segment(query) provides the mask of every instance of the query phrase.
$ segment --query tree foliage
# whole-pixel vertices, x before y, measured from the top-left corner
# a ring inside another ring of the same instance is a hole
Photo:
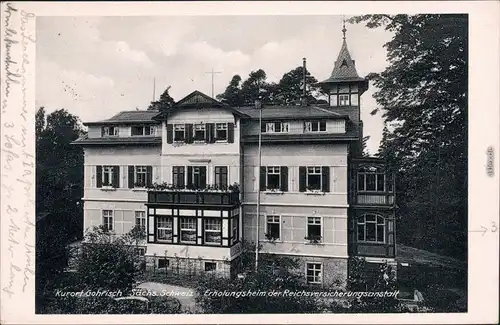
[[[168,109],[174,105],[175,104],[175,100],[170,96],[169,91],[171,87],[172,86],[168,86],[165,90],[160,97],[158,101],[155,101],[151,102],[147,110],[154,110],[163,111]]]
[[[246,80],[242,82],[242,78],[238,75],[234,75],[223,94],[216,95],[217,99],[231,106],[250,106],[254,105],[255,101],[259,100],[265,104],[278,105],[299,105],[303,94],[303,83],[304,69],[300,66],[284,74],[278,83],[270,82],[267,80],[267,76],[264,70],[260,69],[251,72]],[[306,82],[308,101],[310,103],[320,103],[318,99],[321,95],[318,88],[314,85],[318,80],[308,72],[310,71],[306,71]]]
[[[398,238],[402,243],[465,259],[467,243],[467,153],[468,21],[466,15],[371,15],[354,17],[352,21],[365,24],[370,28],[382,27],[394,34],[386,46],[389,65],[381,74],[370,74],[378,90],[374,96],[380,109],[371,113],[383,112],[385,126],[379,155],[387,160],[397,173],[397,203],[399,207]]]

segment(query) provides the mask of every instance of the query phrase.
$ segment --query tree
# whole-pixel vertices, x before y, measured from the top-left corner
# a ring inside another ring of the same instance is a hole
[[[224,103],[228,104],[228,105],[237,107],[239,106],[243,106],[244,102],[241,96],[241,78],[239,75],[235,75],[231,80],[224,93],[217,95],[216,98]]]
[[[381,74],[370,74],[378,90],[374,96],[380,108],[374,112],[381,111],[386,124],[379,156],[385,158],[396,172],[397,204],[399,208],[398,238],[402,243],[464,259],[467,251],[467,147],[468,23],[467,16],[459,14],[445,15],[371,15],[354,17],[351,21],[359,23],[364,22],[370,28],[383,27],[394,34],[392,39],[384,45],[388,52],[389,66]]]
[[[164,92],[163,92],[158,101],[152,101],[147,110],[154,110],[163,111],[168,109],[174,105],[175,104],[175,100],[170,96],[169,91],[171,87],[172,86],[168,86]]]
[[[254,102],[259,99],[265,103],[271,95],[268,91],[267,86],[268,88],[267,77],[265,71],[261,69],[250,73],[248,78],[243,82],[241,89],[241,95],[244,105],[254,105]]]
[[[275,97],[275,103],[281,105],[288,105],[299,104],[303,96],[303,88],[304,68],[300,66],[284,74],[277,85],[277,89]],[[315,103],[319,89],[313,85],[317,83],[317,79],[306,69],[306,83],[308,99],[308,103]]]
[[[78,274],[78,282],[81,287],[85,289],[96,290],[120,290],[125,294],[130,293],[135,283],[136,277],[140,271],[140,258],[135,250],[136,238],[136,232],[119,236],[112,233],[101,227],[94,227],[86,233],[84,242],[76,259],[75,264],[76,270]]]

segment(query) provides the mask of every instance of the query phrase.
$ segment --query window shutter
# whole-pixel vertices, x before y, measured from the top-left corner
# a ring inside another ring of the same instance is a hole
[[[174,139],[173,132],[173,124],[167,124],[167,142],[168,144],[172,144],[173,142],[173,137]]]
[[[101,127],[101,137],[104,137],[104,127]]]
[[[102,188],[102,166],[96,166],[96,180],[97,188]]]
[[[337,100],[338,98],[338,93],[337,95],[336,93],[332,95],[330,99],[331,99],[331,106],[338,106]]]
[[[134,188],[135,175],[134,174],[135,170],[134,166],[128,166],[128,188]]]
[[[148,187],[152,185],[152,166],[147,166],[146,169],[146,186]]]
[[[205,143],[210,143],[210,126],[207,122],[205,125]]]
[[[260,189],[261,191],[265,191],[266,189],[266,168],[265,166],[261,166],[260,169]]]
[[[203,189],[205,188],[207,183],[207,178],[206,167],[200,167],[200,175],[201,179],[200,183],[200,187]]]
[[[179,187],[184,188],[185,186],[184,179],[185,181],[185,168],[186,167],[183,166],[179,167],[178,180]]]
[[[300,166],[299,169],[299,191],[301,192],[305,192],[306,190],[306,167],[304,166]]]
[[[188,143],[193,143],[193,124],[185,124],[185,142]]]
[[[288,167],[286,166],[282,166],[280,167],[281,179],[280,190],[284,192],[287,192],[288,190]]]
[[[188,166],[187,171],[188,175],[187,176],[187,184],[185,185],[189,186],[193,184],[192,173],[193,175],[193,168],[192,166]]]
[[[214,143],[215,141],[215,124],[213,123],[208,123],[207,122],[206,127],[208,131],[208,143]]]
[[[233,143],[234,141],[234,123],[228,123],[228,143]]]
[[[322,191],[325,192],[330,192],[330,168],[328,167],[322,167]]]
[[[114,188],[119,188],[120,173],[120,169],[119,166],[113,166],[113,181],[112,183]]]

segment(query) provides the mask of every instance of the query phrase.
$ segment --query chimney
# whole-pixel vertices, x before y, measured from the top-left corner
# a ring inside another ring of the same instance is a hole
[[[301,106],[306,106],[308,105],[307,100],[307,88],[306,79],[307,75],[306,62],[306,58],[303,58],[303,93],[301,102]]]

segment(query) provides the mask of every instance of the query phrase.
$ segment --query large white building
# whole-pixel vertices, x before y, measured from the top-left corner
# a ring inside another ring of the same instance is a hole
[[[329,94],[329,105],[267,106],[262,107],[262,123],[259,125],[259,110],[254,107],[230,107],[195,90],[166,111],[124,111],[104,121],[86,123],[89,135],[74,142],[83,146],[85,154],[84,209],[84,228],[102,224],[118,234],[129,232],[136,224],[146,228],[147,238],[143,244],[145,256],[155,256],[157,265],[161,267],[170,265],[172,257],[205,261],[204,270],[231,274],[237,273],[242,240],[254,241],[258,230],[262,252],[297,257],[303,262],[304,278],[308,283],[328,286],[347,279],[347,260],[350,255],[363,256],[374,261],[395,258],[394,179],[380,160],[373,158],[361,158],[361,144],[363,125],[360,119],[360,96],[368,89],[368,81],[359,77],[344,40],[330,78],[318,84]],[[259,131],[262,135],[261,165],[258,160]],[[260,194],[260,221],[257,226],[257,202]]]

